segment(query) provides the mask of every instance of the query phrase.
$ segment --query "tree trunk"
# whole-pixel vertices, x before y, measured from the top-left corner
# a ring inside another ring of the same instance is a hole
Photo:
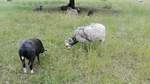
[[[69,0],[68,8],[69,7],[70,7],[74,9],[75,9],[75,0]]]
[[[61,6],[61,10],[67,10],[68,8],[69,7],[73,9],[76,9],[75,4],[75,0],[69,0],[69,3],[65,6]]]

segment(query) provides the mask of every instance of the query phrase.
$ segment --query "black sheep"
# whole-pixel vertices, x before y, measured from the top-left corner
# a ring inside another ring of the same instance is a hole
[[[94,10],[89,10],[87,16],[95,15],[94,14],[95,11]]]
[[[24,41],[21,46],[19,50],[19,52],[20,60],[21,60],[24,72],[24,73],[28,72],[26,71],[25,58],[29,60],[28,64],[30,68],[32,74],[33,73],[34,73],[33,69],[33,65],[35,57],[37,56],[38,61],[40,64],[39,55],[40,53],[44,53],[45,50],[43,45],[41,41],[42,40],[36,39],[31,39]]]
[[[43,6],[41,4],[40,6],[34,9],[34,11],[42,11],[43,10]]]

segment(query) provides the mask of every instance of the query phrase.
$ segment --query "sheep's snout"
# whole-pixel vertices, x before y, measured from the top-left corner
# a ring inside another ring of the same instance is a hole
[[[69,49],[73,47],[70,46],[65,46]]]
[[[71,48],[71,45],[69,43],[65,42],[65,47],[70,48]]]
[[[65,47],[70,48],[72,47],[67,39],[66,41],[65,39]]]

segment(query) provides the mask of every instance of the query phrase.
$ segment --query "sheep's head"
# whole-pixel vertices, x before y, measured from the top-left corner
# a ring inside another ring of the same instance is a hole
[[[41,52],[41,53],[45,53],[43,52],[47,51],[42,45]]]
[[[71,45],[73,42],[72,38],[68,38],[70,39],[65,40],[65,45],[67,48],[71,48],[73,46]]]
[[[65,45],[67,48],[71,48],[72,46],[78,42],[75,38],[76,37],[71,37],[73,38],[70,38],[66,40],[65,41]]]

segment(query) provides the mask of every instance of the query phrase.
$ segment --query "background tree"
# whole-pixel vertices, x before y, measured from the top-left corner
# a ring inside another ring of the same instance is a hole
[[[75,9],[75,0],[69,0],[68,8],[69,7],[70,7],[74,9]]]
[[[61,9],[63,10],[67,10],[68,6],[69,7],[73,9],[77,8],[75,6],[75,0],[69,0],[69,2],[66,6],[62,6]]]

